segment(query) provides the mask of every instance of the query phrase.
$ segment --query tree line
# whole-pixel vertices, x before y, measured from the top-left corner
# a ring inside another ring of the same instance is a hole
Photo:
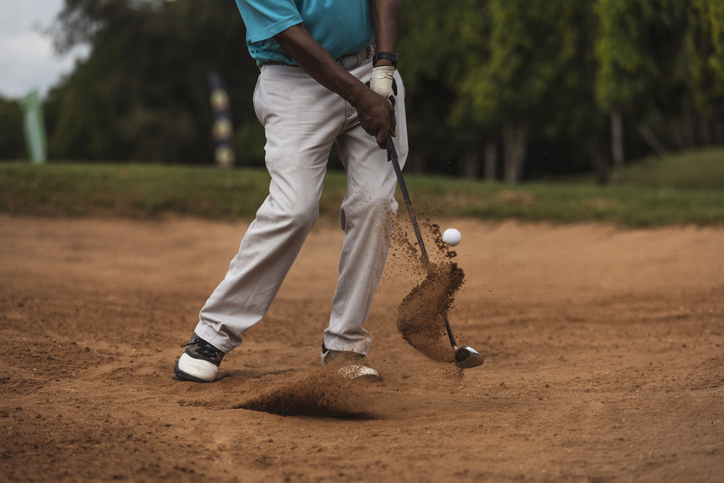
[[[400,72],[405,79],[411,152],[408,169],[414,172],[439,173],[510,181],[588,171],[595,172],[600,183],[607,183],[609,172],[622,181],[624,159],[724,142],[724,2],[713,0],[495,0],[424,1],[403,0],[403,20],[398,46]],[[208,75],[218,71],[228,84],[235,132],[234,144],[238,165],[263,166],[263,130],[256,119],[250,98],[259,72],[246,50],[244,26],[233,1],[214,2],[146,0],[67,0],[52,30],[60,52],[84,42],[92,47],[90,56],[48,93],[45,109],[51,159],[193,163],[213,163]],[[15,100],[0,99],[0,158],[22,157],[22,146],[13,130],[20,115]]]

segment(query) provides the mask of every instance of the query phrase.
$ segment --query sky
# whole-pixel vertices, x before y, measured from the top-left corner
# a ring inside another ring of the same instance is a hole
[[[80,48],[62,57],[54,53],[52,40],[41,32],[40,29],[49,27],[62,8],[64,0],[0,0],[0,95],[12,98],[20,98],[32,90],[37,89],[44,95],[50,87],[58,83],[62,76],[71,72],[77,58],[81,58],[87,55],[88,48]]]

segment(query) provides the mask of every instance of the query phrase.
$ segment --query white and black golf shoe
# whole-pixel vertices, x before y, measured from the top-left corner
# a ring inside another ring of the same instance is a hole
[[[321,355],[321,366],[323,369],[328,368],[337,368],[339,374],[348,379],[360,379],[378,381],[382,379],[377,371],[366,364],[366,355],[347,351],[339,351],[327,349],[323,343]]]
[[[189,343],[185,345],[186,349],[176,364],[174,370],[176,376],[179,380],[205,383],[214,381],[220,364],[225,354],[225,353],[201,338],[194,333]]]

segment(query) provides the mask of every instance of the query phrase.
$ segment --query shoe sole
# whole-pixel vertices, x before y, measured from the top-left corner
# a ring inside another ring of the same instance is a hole
[[[177,379],[181,381],[195,382],[200,383],[209,383],[214,381],[209,381],[198,378],[183,371],[178,368],[178,361],[174,368],[174,373]]]
[[[347,379],[354,380],[373,380],[380,379],[379,373],[375,370],[367,366],[357,365],[352,365],[344,366],[339,368],[337,372],[343,377]]]

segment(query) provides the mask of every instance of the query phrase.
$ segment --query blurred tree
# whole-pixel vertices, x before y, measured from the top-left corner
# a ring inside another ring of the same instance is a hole
[[[467,56],[480,55],[487,43],[488,33],[486,17],[483,13],[488,0],[460,0],[454,8],[449,8],[449,2],[444,0],[429,0],[425,2],[402,0],[403,13],[400,36],[397,48],[400,55],[400,71],[405,82],[408,131],[412,148],[405,169],[415,172],[434,171],[435,166],[427,166],[426,159],[431,159],[444,171],[455,158],[464,156],[477,144],[481,134],[479,127],[462,124],[454,125],[450,123],[451,106],[455,103],[456,83],[464,70]]]
[[[237,128],[234,138],[234,146],[238,162],[244,165],[250,165],[257,164],[260,160],[264,160],[265,154],[264,148],[265,140],[265,134],[264,127],[258,122],[247,122],[238,129]]]
[[[27,156],[24,142],[23,125],[23,115],[20,103],[16,100],[10,100],[0,96],[0,160],[14,160],[23,158]]]
[[[599,64],[595,84],[596,99],[601,109],[610,113],[614,172],[618,181],[622,181],[625,154],[623,117],[631,118],[636,125],[642,123],[655,112],[677,110],[675,99],[681,99],[682,92],[681,87],[680,63],[686,22],[686,1],[678,0],[597,0],[595,10],[600,22],[595,45],[595,54]]]
[[[50,141],[52,156],[66,158],[212,163],[213,159],[212,122],[207,75],[210,70],[218,70],[232,88],[230,95],[234,124],[243,128],[245,123],[256,122],[251,105],[251,94],[259,72],[245,48],[245,29],[234,2],[195,2],[191,0],[163,1],[105,0],[67,0],[56,26],[56,42],[60,51],[87,41],[92,47],[91,55],[50,95],[58,105],[58,119]]]
[[[715,142],[724,142],[724,127],[721,122],[724,117],[724,2],[717,0],[692,0],[688,15],[688,26],[686,34],[686,50],[685,54],[687,73],[686,77],[693,101],[694,117],[698,119],[699,142],[706,145]]]
[[[489,43],[476,41],[480,48],[467,51],[463,56],[466,62],[456,85],[457,96],[453,116],[457,123],[474,123],[482,126],[501,125],[505,158],[505,181],[518,182],[523,176],[529,135],[534,132],[547,136],[578,132],[583,128],[592,125],[599,114],[593,105],[591,88],[592,60],[590,55],[591,31],[593,19],[589,1],[571,2],[560,0],[489,0],[482,14],[489,26]],[[462,20],[467,25],[480,23],[480,16],[466,15]],[[481,31],[480,27],[466,27],[462,30]]]

